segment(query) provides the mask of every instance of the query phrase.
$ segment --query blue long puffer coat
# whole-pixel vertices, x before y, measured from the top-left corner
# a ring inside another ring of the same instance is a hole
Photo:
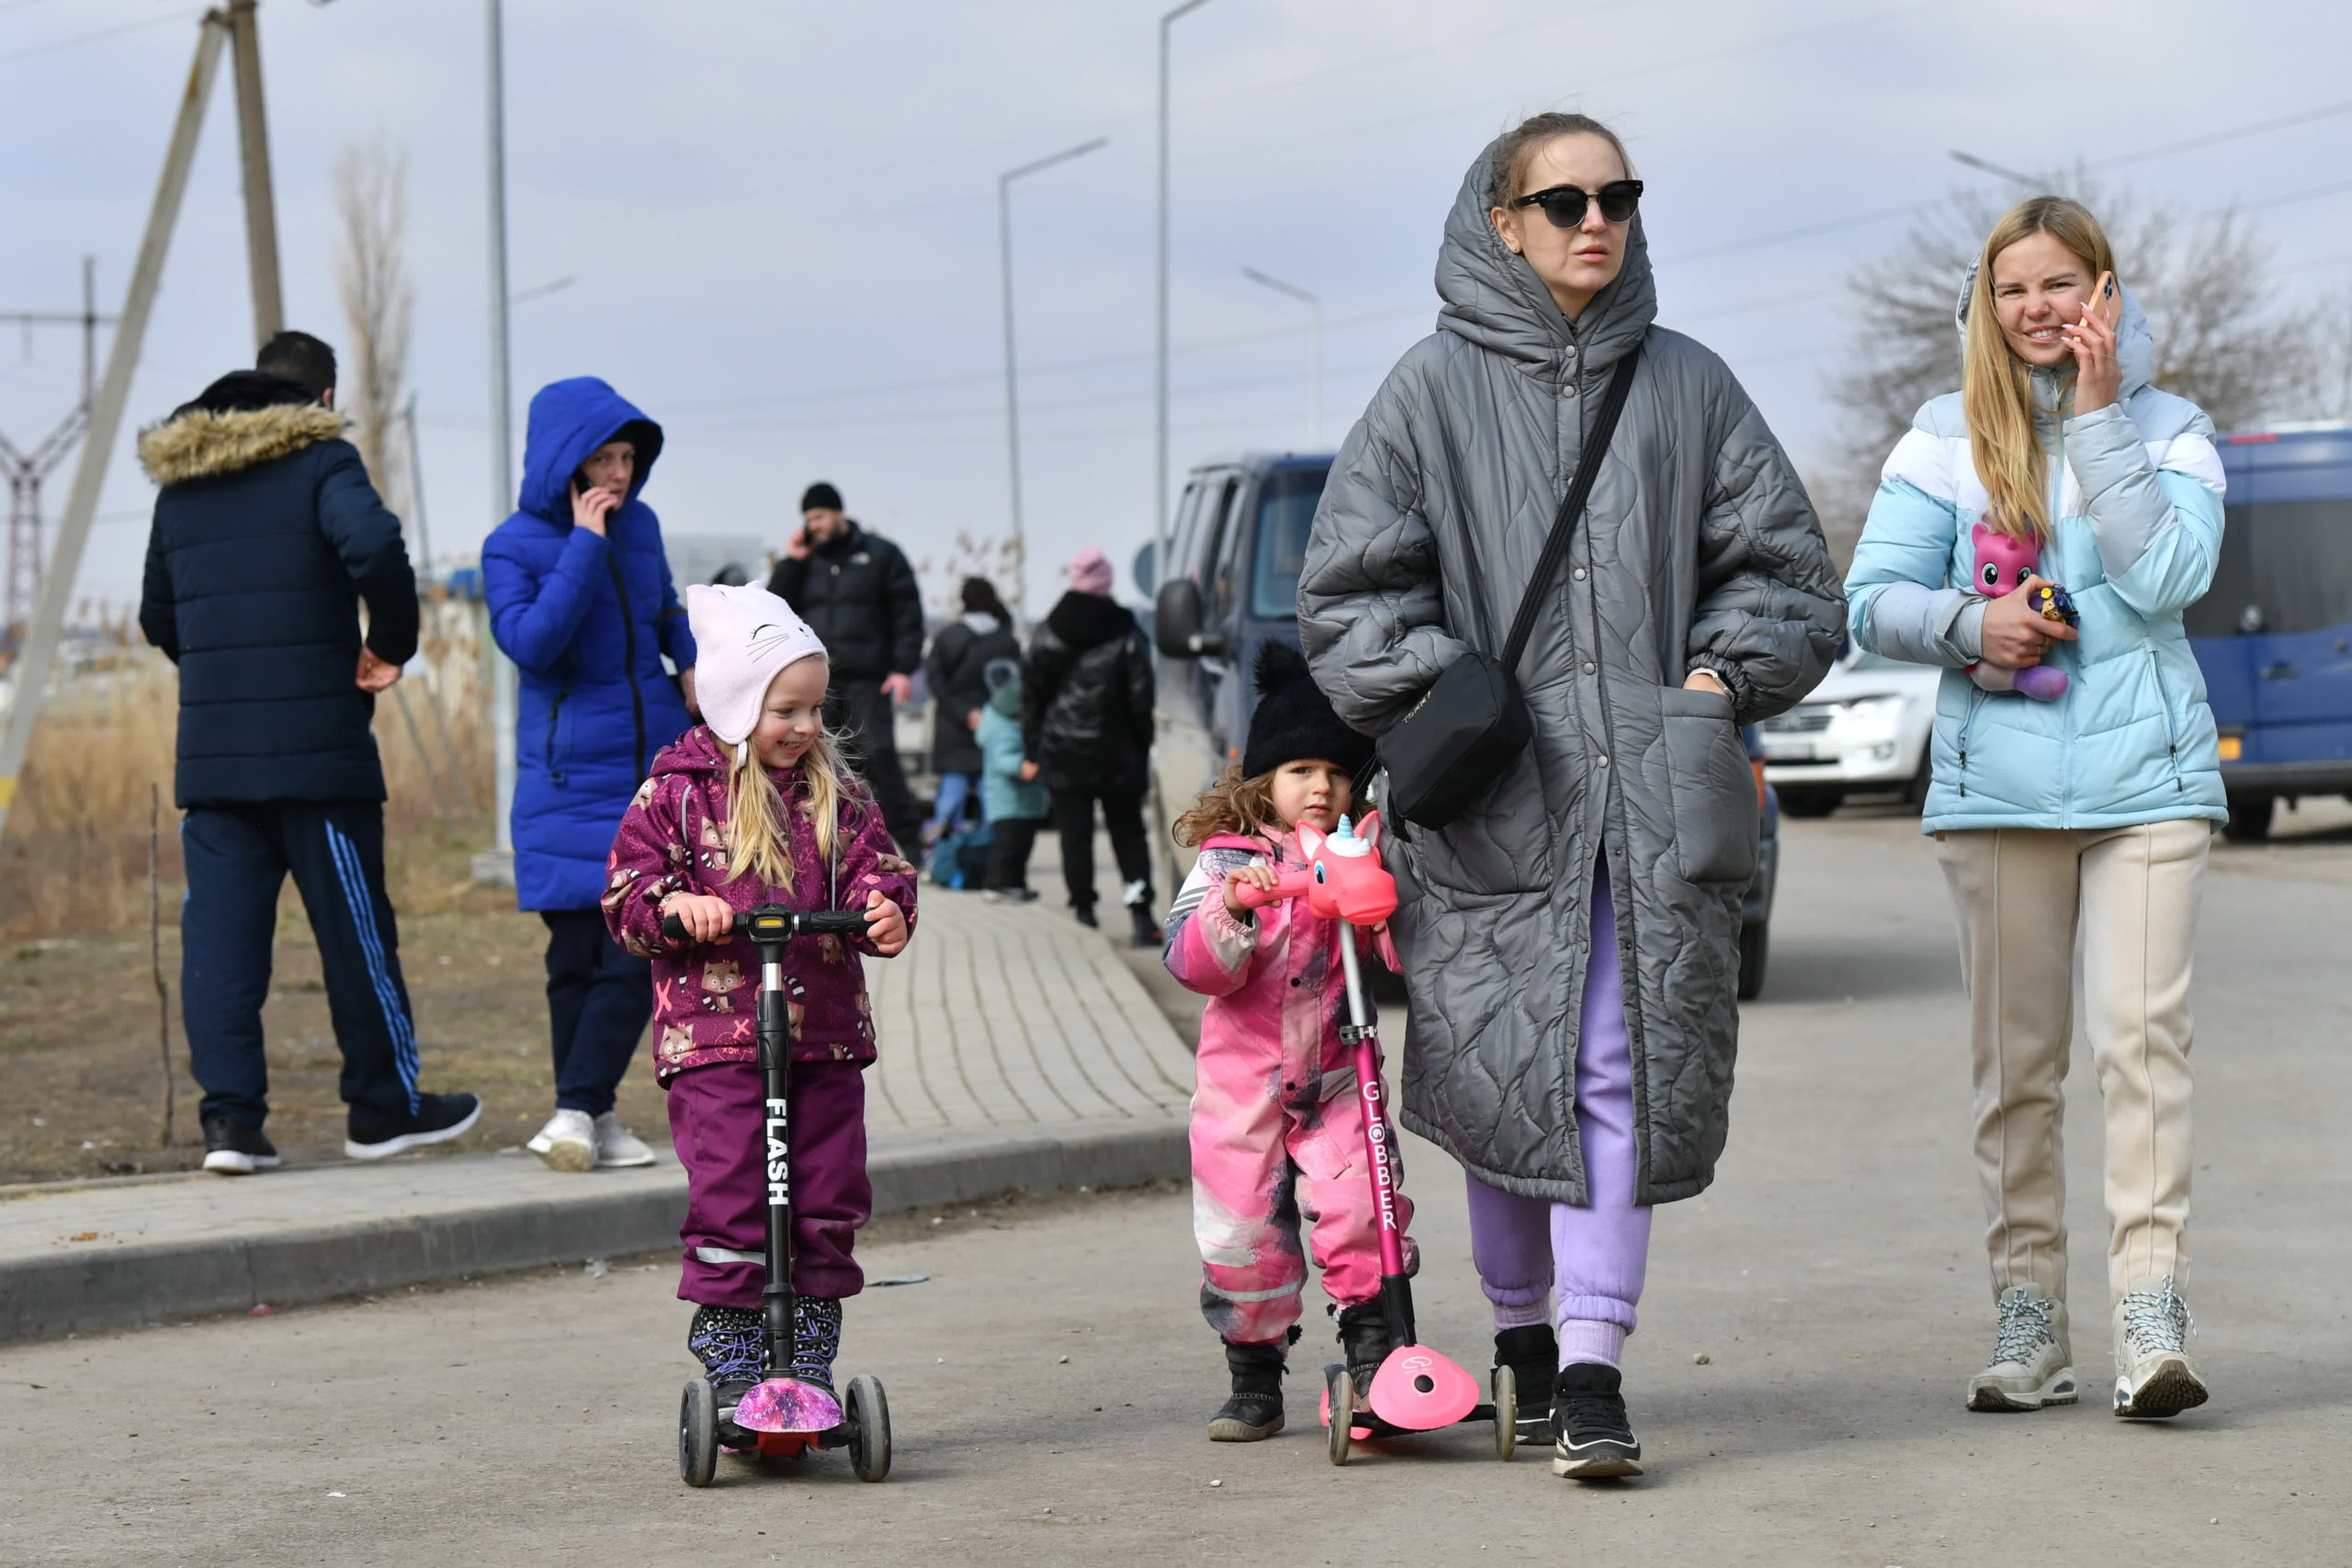
[[[535,396],[530,406],[520,508],[492,533],[482,550],[483,581],[496,642],[521,670],[516,742],[517,777],[511,818],[519,907],[526,910],[595,909],[605,887],[606,859],[621,818],[655,756],[692,723],[677,686],[662,666],[663,654],[682,671],[695,665],[695,651],[664,555],[658,519],[640,494],[662,442],[661,428],[599,378],[581,378],[552,383]],[[599,446],[626,439],[637,446],[636,474],[627,501],[608,515],[605,536],[574,526],[569,480]]]

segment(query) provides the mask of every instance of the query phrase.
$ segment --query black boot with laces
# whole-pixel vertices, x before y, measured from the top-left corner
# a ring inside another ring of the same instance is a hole
[[[1622,1394],[1619,1369],[1593,1363],[1575,1363],[1557,1371],[1551,1418],[1556,1449],[1552,1469],[1555,1475],[1588,1480],[1641,1475],[1640,1444],[1632,1430]]]
[[[1282,1430],[1284,1424],[1282,1382],[1286,1358],[1283,1344],[1238,1344],[1227,1341],[1223,1348],[1231,1380],[1231,1394],[1209,1422],[1208,1438],[1219,1442],[1261,1441]]]
[[[842,1324],[842,1304],[839,1299],[802,1295],[795,1298],[796,1312],[795,1338],[788,1374],[797,1380],[833,1391],[832,1366],[838,1352]]]
[[[1514,1375],[1517,1407],[1517,1437],[1520,1443],[1539,1443],[1552,1437],[1551,1416],[1557,1369],[1557,1343],[1554,1328],[1546,1323],[1501,1330],[1495,1337],[1495,1368],[1510,1367]]]
[[[714,1389],[721,1441],[729,1447],[745,1447],[756,1440],[733,1423],[732,1416],[744,1393],[763,1378],[765,1337],[763,1314],[756,1309],[700,1305],[690,1326],[688,1346],[703,1365]]]

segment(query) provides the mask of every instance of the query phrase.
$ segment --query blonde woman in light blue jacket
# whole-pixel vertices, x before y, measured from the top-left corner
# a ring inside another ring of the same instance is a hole
[[[2067,1314],[2061,1122],[2075,964],[2080,958],[2086,1036],[2103,1091],[2115,1414],[2164,1417],[2204,1403],[2208,1391],[2186,1351],[2185,1229],[2190,1184],[2188,980],[2211,829],[2226,816],[2214,723],[2180,617],[2211,584],[2223,525],[2222,475],[2209,419],[2191,403],[2150,386],[2154,342],[2137,306],[2116,280],[2110,244],[2091,213],[2070,199],[2042,195],[2018,204],[1994,227],[1961,298],[1964,389],[1927,403],[1889,459],[1847,583],[1853,635],[1864,649],[1943,667],[1925,818],[1956,904],[1973,1037],[1975,1140],[1997,1317],[1993,1356],[1966,1389],[1973,1411],[2030,1410],[2077,1399]],[[2037,576],[1998,598],[1973,592],[1977,523],[2040,550]],[[2045,662],[2069,677],[2056,701],[1984,690],[1960,669],[1979,660],[2011,671]],[[2045,582],[2070,592],[2079,626],[2046,620],[2028,600]]]

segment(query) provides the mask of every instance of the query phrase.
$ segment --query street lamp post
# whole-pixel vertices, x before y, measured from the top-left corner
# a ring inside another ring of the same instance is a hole
[[[1309,367],[1309,446],[1318,449],[1322,443],[1322,399],[1323,323],[1322,302],[1317,295],[1246,265],[1240,270],[1245,278],[1308,305],[1312,314]]]
[[[1155,529],[1154,583],[1167,581],[1170,434],[1169,430],[1169,222],[1170,44],[1172,23],[1208,1],[1185,0],[1159,18],[1158,86],[1155,459],[1154,480]]]
[[[488,243],[491,367],[489,426],[490,446],[491,519],[501,519],[514,503],[509,337],[510,290],[508,281],[503,85],[503,0],[486,0],[487,40]],[[477,880],[505,881],[512,877],[511,807],[515,785],[516,671],[490,640],[485,615],[485,651],[491,672],[495,765],[493,812],[494,850],[490,866],[476,865]]]
[[[1024,608],[1027,562],[1023,506],[1010,192],[1012,181],[1090,153],[1107,145],[1107,137],[1101,137],[1001,174],[999,183],[1000,237],[1011,523],[1015,549],[1016,572],[1012,585],[1015,615]]]

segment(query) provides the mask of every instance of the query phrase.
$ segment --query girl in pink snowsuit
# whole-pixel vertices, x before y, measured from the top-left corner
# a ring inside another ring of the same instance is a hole
[[[1351,1057],[1339,1037],[1347,1005],[1338,942],[1349,939],[1342,923],[1310,915],[1303,899],[1244,909],[1232,892],[1243,881],[1271,888],[1281,868],[1306,865],[1295,831],[1302,821],[1328,833],[1352,807],[1351,780],[1369,766],[1371,743],[1339,721],[1294,649],[1270,643],[1257,659],[1258,702],[1244,754],[1177,825],[1177,839],[1201,852],[1166,920],[1165,964],[1182,984],[1212,998],[1201,1021],[1191,1120],[1194,1227],[1204,1261],[1203,1314],[1224,1340],[1233,1392],[1209,1425],[1211,1441],[1251,1441],[1271,1436],[1283,1426],[1281,1383],[1287,1345],[1295,1341],[1306,1269],[1300,1222],[1308,1221],[1325,1290],[1339,1308],[1339,1336],[1361,1391],[1390,1346],[1379,1300],[1380,1270],[1373,1188],[1364,1153],[1364,1124]],[[1396,957],[1384,930],[1370,941],[1393,969]],[[1399,1224],[1410,1224],[1411,1207],[1399,1194]]]

